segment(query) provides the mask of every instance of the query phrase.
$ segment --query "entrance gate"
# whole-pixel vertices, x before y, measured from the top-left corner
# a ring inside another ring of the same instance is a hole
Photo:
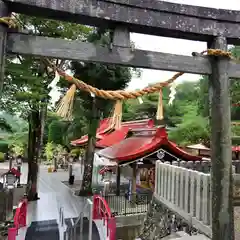
[[[212,193],[214,197],[212,208],[213,221],[212,225],[213,239],[233,240],[232,201],[231,145],[231,132],[230,99],[229,88],[230,78],[240,78],[240,65],[233,61],[226,52],[228,44],[240,44],[240,11],[223,10],[169,3],[157,0],[147,0],[143,1],[135,0],[27,0],[0,0],[0,17],[7,17],[11,12],[22,13],[29,15],[62,20],[104,28],[113,28],[113,41],[108,48],[74,40],[69,44],[69,40],[38,36],[34,36],[24,33],[10,31],[4,23],[0,27],[0,62],[1,82],[3,84],[5,53],[34,55],[73,60],[90,61],[105,63],[112,63],[130,66],[163,70],[209,75],[209,87],[211,111],[211,125]],[[208,51],[207,54],[212,56],[204,56],[196,54],[192,56],[184,56],[133,49],[130,45],[130,32],[134,32],[169,37],[181,38],[190,40],[205,41],[208,49],[217,49],[221,51]]]

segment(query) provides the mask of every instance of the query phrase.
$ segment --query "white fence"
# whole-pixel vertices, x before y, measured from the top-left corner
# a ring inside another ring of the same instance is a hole
[[[211,221],[212,217],[211,204],[212,199],[211,196],[211,187],[210,174],[207,174],[177,166],[166,163],[162,163],[161,161],[157,161],[156,165],[155,182],[155,197],[163,203],[169,208],[183,217],[188,221],[195,227],[206,234],[211,238]]]

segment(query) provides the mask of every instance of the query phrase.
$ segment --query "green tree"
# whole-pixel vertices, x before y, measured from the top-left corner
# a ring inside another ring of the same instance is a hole
[[[209,146],[209,130],[208,119],[198,115],[197,112],[197,106],[189,106],[187,112],[183,117],[182,122],[174,129],[169,132],[169,139],[173,141],[180,145],[185,146],[189,144],[193,144],[202,143],[208,146]]]
[[[48,142],[53,142],[54,144],[58,144],[63,145],[63,138],[65,130],[65,125],[62,121],[56,120],[55,120],[51,122],[51,124],[47,127],[49,128],[48,133]]]
[[[169,106],[169,96],[170,92],[169,88],[163,88],[163,105],[164,121],[167,126],[173,127],[180,123],[182,117],[185,113],[185,108],[191,105],[196,105],[197,97],[198,96],[196,83],[186,82],[177,86],[175,98],[172,104]],[[142,119],[147,118],[155,118],[157,110],[159,95],[157,92],[152,94],[146,95],[142,97],[142,103],[141,105],[137,99],[132,99],[125,102],[123,108],[123,119],[126,120]]]
[[[83,104],[81,104],[84,110],[84,114],[89,121],[88,136],[88,144],[85,156],[85,164],[82,187],[79,194],[82,195],[89,194],[91,191],[92,174],[94,151],[96,132],[100,118],[109,115],[110,110],[113,105],[113,102],[95,97],[91,97],[88,93],[81,92],[77,95],[77,99]],[[85,63],[74,61],[71,65],[74,72],[74,76],[95,87],[100,88],[107,90],[111,90],[124,89],[127,85],[131,78],[131,69],[111,64],[106,65],[98,63]],[[103,34],[96,31],[89,35],[88,41],[96,43],[100,43],[103,45],[110,44],[110,40],[109,31]]]
[[[230,82],[230,86],[231,106],[231,114],[232,120],[240,120],[240,106],[238,105],[240,102],[240,84],[238,79],[232,79]],[[199,88],[200,92],[198,104],[199,108],[199,114],[200,114],[205,117],[210,115],[209,114],[209,100],[208,85],[208,81],[209,81],[207,76],[203,76],[200,80],[199,84]],[[239,46],[235,46],[231,48],[230,49],[234,57],[239,58],[240,56],[240,48]]]
[[[28,178],[28,197],[30,201],[38,198],[37,193],[37,187],[38,158],[42,147],[44,129],[45,119],[46,119],[50,88],[48,86],[53,78],[53,74],[49,72],[46,66],[41,59],[33,57],[21,56],[12,56],[7,59],[6,64],[6,70],[4,86],[4,92],[0,103],[3,110],[13,113],[20,113],[21,116],[28,121],[29,128],[28,135],[28,163],[29,167]],[[30,33],[36,34],[44,36],[57,37],[72,39],[79,39],[84,40],[90,28],[76,24],[64,23],[57,21],[53,21],[21,15],[18,17],[22,25],[29,30]],[[66,69],[68,66],[68,61],[62,61],[58,59],[51,59],[56,65]]]
[[[13,130],[11,126],[4,118],[0,118],[0,128],[2,131],[9,132],[13,132]]]

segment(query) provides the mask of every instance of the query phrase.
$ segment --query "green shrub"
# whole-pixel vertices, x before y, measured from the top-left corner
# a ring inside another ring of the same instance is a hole
[[[7,142],[0,140],[0,152],[6,153],[9,149],[9,146]]]
[[[55,146],[52,142],[48,142],[45,146],[44,153],[45,158],[46,156],[47,161],[52,161],[52,160],[54,156],[54,150]]]
[[[2,152],[0,152],[0,162],[4,162],[4,153]]]
[[[79,157],[77,156],[84,156],[85,150],[82,148],[75,148],[71,150],[70,153],[71,155]]]
[[[232,139],[232,145],[235,146],[240,146],[240,136],[233,136]]]
[[[53,120],[49,126],[48,131],[48,142],[51,142],[55,144],[59,144],[61,145],[63,144],[64,128],[65,126],[63,122],[56,120],[54,120],[54,122]]]
[[[75,148],[71,150],[70,154],[73,156],[79,156],[80,152],[80,149],[79,148]]]

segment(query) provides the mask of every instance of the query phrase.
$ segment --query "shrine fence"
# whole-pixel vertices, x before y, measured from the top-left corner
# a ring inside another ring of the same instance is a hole
[[[169,163],[162,163],[161,161],[157,161],[156,166],[155,182],[156,182],[155,188],[154,197],[167,207],[175,212],[196,228],[207,235],[211,237],[212,209],[211,178],[210,174],[197,171],[178,166],[167,164]]]

